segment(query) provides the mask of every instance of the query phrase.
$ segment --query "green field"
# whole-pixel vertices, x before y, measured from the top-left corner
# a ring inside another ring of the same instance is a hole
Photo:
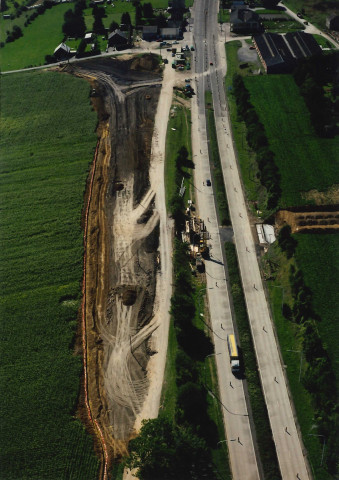
[[[304,16],[305,20],[309,20],[321,29],[325,29],[325,24],[327,16],[333,13],[338,13],[338,2],[331,0],[321,0],[323,1],[315,0],[285,0],[284,2],[286,6],[295,12],[302,11],[304,8]]]
[[[45,64],[45,55],[52,55],[56,47],[60,44],[63,39],[62,26],[64,22],[64,13],[72,7],[69,3],[57,5],[50,9],[47,9],[43,15],[39,15],[30,25],[23,29],[23,36],[11,43],[6,44],[4,48],[0,49],[0,66],[2,71],[6,71],[20,69],[30,66],[37,66]]]
[[[81,357],[74,355],[73,346],[78,311],[81,299],[82,261],[83,246],[81,220],[85,183],[96,142],[95,130],[96,116],[89,106],[89,85],[67,74],[40,72],[2,76],[1,81],[0,201],[1,207],[0,248],[1,328],[1,349],[0,388],[2,393],[0,438],[1,448],[1,478],[8,480],[34,479],[53,480],[65,479],[88,480],[97,478],[98,462],[93,452],[93,442],[75,416],[82,366]]]
[[[320,317],[321,321],[317,322],[318,328],[323,342],[328,350],[333,368],[335,372],[338,385],[339,377],[339,361],[338,348],[339,328],[337,320],[339,309],[338,285],[339,271],[339,236],[335,234],[301,234],[294,237],[298,240],[298,245],[296,251],[296,262],[304,275],[305,283],[313,291],[313,304],[315,311]]]
[[[327,139],[316,137],[311,124],[308,110],[291,75],[268,75],[264,76],[254,76],[245,78],[245,84],[251,95],[251,101],[255,108],[260,120],[264,125],[271,149],[275,154],[275,162],[279,168],[281,176],[281,185],[282,193],[280,207],[305,204],[302,193],[314,189],[324,191],[334,184],[339,182],[339,164],[338,160],[339,138]]]

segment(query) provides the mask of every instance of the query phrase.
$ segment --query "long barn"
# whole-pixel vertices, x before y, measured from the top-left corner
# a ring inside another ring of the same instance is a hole
[[[298,31],[299,32],[291,32],[284,35],[273,33],[266,33],[254,36],[253,40],[259,56],[267,73],[282,73],[292,71],[298,60],[312,56],[321,52],[321,48],[313,37],[313,35]]]

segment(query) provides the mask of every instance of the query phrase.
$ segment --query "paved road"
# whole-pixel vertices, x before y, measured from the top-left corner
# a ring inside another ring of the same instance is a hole
[[[223,85],[226,62],[223,42],[218,37],[217,16],[208,14],[208,29],[212,32],[213,39],[209,34],[206,48],[209,60],[213,61],[210,74],[211,89],[213,94],[215,116],[218,142],[234,235],[248,312],[257,359],[271,426],[281,472],[283,479],[299,478],[303,480],[311,478],[305,456],[306,454],[299,437],[282,367],[277,344],[271,320],[258,264],[255,247],[234,151],[230,133],[230,128]]]
[[[260,478],[256,455],[246,401],[243,382],[235,378],[231,371],[227,343],[227,334],[234,333],[227,283],[225,279],[225,270],[218,223],[213,192],[212,188],[206,185],[206,179],[211,179],[208,155],[208,143],[206,129],[204,98],[204,92],[209,82],[209,64],[207,43],[205,39],[208,34],[206,9],[211,14],[216,16],[216,4],[211,1],[196,0],[192,15],[194,19],[193,36],[193,41],[188,34],[183,43],[196,44],[193,78],[197,79],[194,83],[197,94],[192,101],[192,137],[193,159],[195,163],[195,195],[201,217],[206,223],[207,228],[211,236],[209,243],[211,247],[211,260],[206,262],[207,290],[215,348],[215,358],[218,370],[219,392],[210,392],[220,397],[226,430],[226,435],[233,478],[237,480],[252,480]]]

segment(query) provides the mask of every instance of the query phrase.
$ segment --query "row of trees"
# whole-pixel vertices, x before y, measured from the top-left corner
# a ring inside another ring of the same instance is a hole
[[[289,278],[293,302],[292,306],[285,303],[283,307],[283,315],[289,320],[299,325],[299,331],[302,337],[302,345],[303,353],[307,362],[307,369],[303,378],[303,384],[310,393],[312,397],[315,410],[315,418],[319,426],[318,431],[320,435],[324,435],[326,439],[327,449],[326,461],[328,470],[334,476],[337,470],[336,452],[339,448],[339,423],[335,377],[328,353],[318,333],[317,323],[322,320],[314,311],[312,303],[312,291],[305,283],[302,272],[291,264]],[[286,226],[282,235],[278,237],[279,245],[287,254],[290,259],[297,244],[296,240],[292,237],[290,227]]]
[[[318,55],[305,60],[299,63],[294,72],[294,78],[304,98],[310,113],[310,119],[317,135],[329,138],[334,137],[339,131],[337,125],[339,119],[338,108],[336,71],[339,60],[339,54],[337,51],[327,55]]]
[[[267,204],[268,209],[272,209],[277,207],[281,195],[280,180],[280,175],[279,170],[274,160],[274,154],[269,148],[268,141],[263,124],[259,120],[258,116],[253,106],[250,101],[250,95],[244,83],[243,77],[237,73],[233,78],[233,90],[236,100],[238,116],[245,122],[247,130],[246,138],[249,145],[256,154],[256,159],[260,173],[260,182],[266,188],[268,197]]]
[[[207,406],[206,391],[200,381],[196,362],[205,358],[213,349],[211,343],[202,331],[196,328],[193,323],[196,311],[194,298],[195,290],[193,283],[190,265],[188,245],[181,241],[180,234],[183,227],[184,215],[184,203],[181,197],[175,192],[172,201],[172,215],[175,221],[177,235],[174,241],[173,265],[174,269],[174,291],[171,300],[171,314],[174,324],[178,345],[178,350],[175,362],[176,371],[177,399],[175,416],[173,423],[162,416],[154,420],[145,421],[138,437],[130,442],[129,447],[130,456],[127,461],[128,468],[139,468],[137,473],[140,480],[169,479],[191,480],[205,477],[211,480],[216,478],[213,471],[211,458],[207,446],[213,437],[215,447],[217,435],[216,426],[209,419],[207,413]],[[178,192],[182,176],[187,174],[183,167],[193,167],[186,148],[182,147],[178,152],[176,159],[176,172],[175,181]]]

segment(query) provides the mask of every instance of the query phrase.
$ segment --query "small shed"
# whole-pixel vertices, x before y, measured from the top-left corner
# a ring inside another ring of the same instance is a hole
[[[91,33],[86,33],[84,38],[87,43],[91,43],[92,40],[94,36],[94,34],[90,32]]]

